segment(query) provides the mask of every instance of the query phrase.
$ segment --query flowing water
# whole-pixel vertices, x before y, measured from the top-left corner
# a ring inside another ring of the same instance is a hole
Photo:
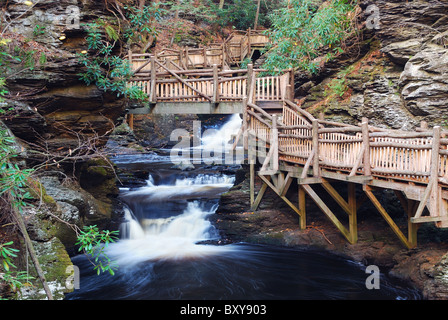
[[[115,158],[116,165],[143,168],[150,172],[145,186],[134,188],[122,188],[120,197],[126,205],[125,218],[120,230],[121,239],[108,247],[107,253],[120,266],[114,277],[107,274],[97,275],[89,261],[82,254],[71,259],[81,269],[80,288],[67,295],[67,299],[104,299],[199,300],[232,300],[351,299],[421,299],[420,294],[414,289],[393,281],[382,274],[380,281],[380,289],[367,289],[365,266],[324,252],[243,243],[220,245],[218,233],[207,218],[217,209],[220,194],[228,190],[234,184],[234,176],[221,173],[214,166],[199,166],[191,171],[175,170],[168,156],[135,155]],[[213,138],[204,142],[204,146],[215,145],[217,140],[227,141],[229,136],[218,129]],[[237,128],[239,119],[235,116],[225,127]]]

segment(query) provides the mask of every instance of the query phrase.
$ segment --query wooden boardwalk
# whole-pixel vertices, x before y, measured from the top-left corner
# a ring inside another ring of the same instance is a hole
[[[429,129],[424,126],[413,132],[377,128],[368,124],[368,119],[364,118],[361,124],[355,126],[317,119],[289,100],[284,99],[282,114],[268,114],[258,107],[249,105],[244,119],[242,132],[245,136],[245,146],[248,151],[251,164],[251,196],[252,210],[256,210],[267,188],[271,188],[280,197],[299,215],[302,229],[306,227],[305,197],[310,197],[350,242],[354,244],[357,240],[357,222],[356,213],[359,206],[356,186],[361,186],[363,195],[362,200],[369,199],[404,245],[409,248],[417,246],[417,229],[419,224],[427,222],[435,223],[437,227],[444,228],[448,227],[448,141],[448,131],[444,131],[439,127]],[[376,188],[393,190],[408,215],[408,235],[406,235],[393,220],[373,192]],[[348,227],[343,224],[330,209],[326,202],[315,190],[315,185],[322,186],[347,215]],[[261,153],[262,168],[256,173],[264,183],[255,199],[254,181],[255,160]],[[286,194],[293,180],[297,180],[299,188],[298,205],[287,199]],[[348,184],[348,197],[343,197],[330,183],[336,181],[343,181]]]
[[[148,97],[149,106],[130,110],[130,114],[165,113],[175,113],[180,114],[193,113],[197,114],[206,113],[226,114],[243,113],[244,108],[243,99],[249,96],[253,97],[254,101],[269,112],[281,112],[283,100],[292,94],[293,82],[293,75],[290,69],[277,76],[262,76],[268,70],[253,69],[251,64],[245,69],[221,70],[216,63],[210,69],[202,69],[188,70],[173,68],[164,61],[157,60],[155,56],[150,56],[148,60],[137,69],[129,84],[141,88]],[[145,66],[150,66],[149,71],[145,71]],[[251,95],[248,91],[253,90]]]
[[[215,43],[206,47],[198,48],[186,48],[180,49],[164,48],[159,52],[154,55],[156,60],[161,62],[170,69],[183,70],[207,69],[216,65],[221,69],[230,69],[231,67],[240,66],[241,62],[252,56],[255,50],[262,50],[269,41],[268,36],[261,30],[249,30],[245,31],[235,31],[222,43]],[[134,53],[130,51],[127,56],[133,67],[133,71],[149,72],[152,66],[146,62],[150,59],[151,54],[145,53]]]
[[[311,198],[325,215],[330,219],[350,243],[356,243],[358,238],[357,227],[357,211],[364,201],[369,199],[404,245],[409,248],[417,246],[417,232],[419,224],[429,222],[441,228],[448,228],[448,132],[438,127],[430,129],[424,126],[413,132],[383,129],[369,125],[367,118],[358,125],[349,125],[315,118],[293,102],[293,75],[291,70],[286,70],[278,76],[263,76],[264,70],[254,70],[250,64],[247,69],[221,70],[216,63],[210,68],[189,70],[167,66],[166,61],[159,61],[152,55],[149,60],[137,67],[131,83],[140,86],[149,96],[148,106],[130,110],[130,114],[149,113],[177,113],[182,114],[207,113],[242,113],[243,123],[234,145],[240,140],[247,151],[250,166],[251,198],[252,210],[257,210],[267,188],[271,189],[299,215],[301,229],[306,227],[306,198]],[[408,217],[407,234],[396,224],[374,193],[376,189],[391,190],[395,193]],[[316,192],[316,185],[321,186],[347,216],[342,218],[330,209],[327,201]],[[298,199],[293,201],[286,197],[293,180],[298,184]],[[341,181],[347,184],[348,196],[343,196],[331,184]],[[263,182],[261,189],[256,192],[254,182],[257,175]],[[149,71],[144,71],[149,64]]]

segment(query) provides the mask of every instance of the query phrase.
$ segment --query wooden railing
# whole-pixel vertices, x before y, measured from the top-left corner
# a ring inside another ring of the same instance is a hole
[[[168,68],[178,70],[196,69],[203,68],[201,69],[211,68],[214,64],[223,69],[230,69],[230,66],[238,66],[247,56],[251,54],[253,48],[263,48],[269,41],[268,36],[264,35],[264,31],[250,29],[247,31],[235,31],[222,43],[216,43],[212,44],[207,47],[197,48],[188,48],[178,49],[164,48],[159,52],[155,56],[157,60],[165,64]],[[141,54],[129,51],[128,58],[134,71],[151,71],[151,65],[146,63],[150,58],[151,54],[145,53]]]
[[[291,94],[291,81],[292,75],[290,70],[285,71],[281,76],[259,76],[267,70],[253,69],[251,64],[247,69],[225,70],[219,70],[216,64],[210,69],[182,70],[170,69],[166,62],[157,60],[154,56],[150,56],[150,59],[143,64],[136,70],[137,72],[130,81],[128,85],[136,86],[149,96],[150,103],[163,102],[210,102],[217,103],[225,101],[242,101],[244,97],[251,97],[256,101],[280,101]],[[144,68],[148,65],[152,65],[149,71]]]
[[[412,185],[426,186],[425,193],[417,195],[422,199],[413,219],[414,222],[423,222],[429,219],[436,221],[442,216],[446,219],[448,203],[446,192],[448,188],[448,146],[447,131],[442,131],[439,126],[431,130],[423,128],[415,132],[382,129],[371,126],[365,117],[360,125],[349,125],[317,119],[289,100],[285,100],[281,117],[266,114],[255,106],[248,106],[247,117],[244,121],[248,129],[257,139],[265,142],[268,150],[266,158],[260,171],[278,171],[280,161],[303,166],[301,179],[309,179],[312,171],[312,179],[319,179],[321,170],[330,171],[343,179],[361,182],[367,182],[377,179],[382,181],[383,185],[390,183],[390,189],[396,188],[396,183],[405,183],[410,185],[405,189],[412,193]],[[427,203],[431,218],[421,216]]]

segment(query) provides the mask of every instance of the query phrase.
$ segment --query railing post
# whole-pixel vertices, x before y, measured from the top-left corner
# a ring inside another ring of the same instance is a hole
[[[270,148],[273,148],[272,158],[271,159],[272,163],[272,167],[274,171],[278,171],[279,169],[279,162],[278,141],[278,136],[277,119],[277,115],[275,114],[273,116],[272,114],[272,119],[271,140],[271,144]]]
[[[132,70],[134,70],[133,65],[133,55],[132,50],[129,49],[128,52],[128,56],[129,62],[131,66]]]
[[[217,104],[219,101],[219,81],[218,72],[218,68],[216,64],[213,64],[213,97],[212,102],[213,104]]]
[[[247,67],[247,92],[248,102],[250,103],[254,103],[255,98],[254,95],[254,91],[252,87],[252,82],[255,81],[254,77],[253,66],[252,64],[248,64]]]
[[[431,209],[430,211],[432,216],[436,214],[438,215],[440,214],[438,181],[439,173],[439,157],[440,145],[441,127],[436,125],[433,129],[433,140],[431,153],[430,176],[430,184],[432,181],[433,185],[431,190],[430,201],[430,205]]]
[[[152,54],[150,58],[151,64],[151,78],[150,97],[150,102],[152,103],[156,103],[157,100],[156,95],[156,69],[155,56],[153,55]]]
[[[318,130],[319,126],[318,121],[317,119],[314,119],[312,123],[312,143],[314,152],[313,165],[313,175],[314,177],[318,177],[320,176],[319,163],[319,137]]]
[[[222,44],[222,67],[223,71],[225,69],[226,61],[226,55],[225,44]]]
[[[243,97],[242,112],[242,120],[243,140],[243,144],[244,150],[247,150],[248,148],[248,125],[247,106],[247,97]]]
[[[371,172],[370,153],[370,140],[369,136],[368,119],[366,118],[362,118],[362,137],[364,146],[364,155],[363,159],[364,175],[367,176],[371,176]]]

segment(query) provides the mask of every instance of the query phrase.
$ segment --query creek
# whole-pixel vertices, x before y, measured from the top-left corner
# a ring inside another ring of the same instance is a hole
[[[129,169],[149,171],[145,186],[124,186],[119,195],[125,205],[125,217],[120,229],[121,239],[107,248],[107,254],[120,266],[114,276],[105,273],[98,276],[84,255],[72,257],[72,261],[80,270],[80,288],[65,296],[69,300],[214,300],[307,300],[311,299],[328,300],[358,300],[362,299],[401,300],[421,299],[420,293],[411,287],[393,280],[382,273],[379,280],[380,289],[369,289],[365,286],[368,275],[364,265],[328,253],[316,250],[241,243],[220,244],[219,233],[207,218],[217,210],[220,195],[232,187],[235,179],[229,168],[223,165],[198,164],[194,169],[183,171],[173,167],[172,157],[167,150],[165,154],[118,156],[113,159],[117,166]],[[216,131],[214,137],[208,137],[210,143],[229,140],[228,132]],[[234,129],[238,124],[238,118],[234,117],[224,127]],[[203,139],[203,148],[207,144]]]

